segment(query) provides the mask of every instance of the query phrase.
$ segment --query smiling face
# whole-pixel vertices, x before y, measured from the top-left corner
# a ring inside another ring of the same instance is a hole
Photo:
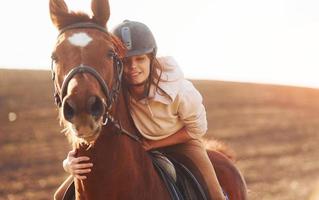
[[[150,67],[151,61],[148,55],[147,54],[143,54],[143,55],[132,56],[124,59],[124,75],[125,79],[130,86],[139,86],[144,84],[144,83],[148,78],[150,74]]]

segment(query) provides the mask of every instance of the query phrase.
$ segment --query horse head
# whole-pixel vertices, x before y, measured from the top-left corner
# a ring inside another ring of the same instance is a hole
[[[52,56],[52,77],[54,82],[56,103],[59,107],[60,117],[60,121],[64,126],[67,134],[74,138],[90,143],[94,142],[100,134],[102,128],[106,123],[114,101],[116,100],[120,87],[123,68],[120,58],[124,55],[125,50],[120,41],[109,33],[106,27],[110,14],[109,4],[107,0],[92,0],[91,7],[93,13],[92,17],[80,12],[69,12],[68,8],[63,0],[50,0],[50,14],[52,22],[60,32]]]

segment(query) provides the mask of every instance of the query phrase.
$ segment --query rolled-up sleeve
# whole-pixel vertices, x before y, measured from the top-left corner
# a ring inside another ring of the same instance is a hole
[[[207,131],[207,124],[206,111],[204,106],[202,102],[202,96],[190,81],[184,80],[182,86],[179,96],[180,100],[178,108],[178,114],[181,119],[184,123],[187,132],[192,138],[197,139],[203,136]]]

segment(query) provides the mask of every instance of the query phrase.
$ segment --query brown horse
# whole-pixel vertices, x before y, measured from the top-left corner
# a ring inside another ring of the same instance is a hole
[[[88,156],[94,164],[91,171],[85,180],[74,179],[76,199],[89,199],[98,200],[103,199],[116,200],[133,199],[140,200],[159,200],[170,199],[170,194],[154,167],[149,155],[142,147],[138,141],[139,134],[135,127],[128,111],[121,83],[123,68],[120,58],[124,55],[125,50],[119,40],[109,33],[105,27],[110,15],[108,0],[92,0],[92,6],[93,16],[91,17],[83,13],[75,13],[69,12],[64,0],[50,0],[50,14],[53,22],[60,32],[52,57],[52,73],[54,82],[56,103],[59,107],[61,121],[68,135],[77,151],[77,156]],[[228,195],[230,199],[242,200],[247,198],[245,182],[233,162],[220,152],[214,151],[208,151],[209,155],[214,164],[218,178],[224,190]]]

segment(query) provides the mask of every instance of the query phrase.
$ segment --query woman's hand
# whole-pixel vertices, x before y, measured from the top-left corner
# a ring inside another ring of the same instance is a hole
[[[63,166],[64,170],[72,175],[77,178],[81,180],[83,180],[87,178],[84,174],[89,173],[91,170],[92,165],[93,167],[93,163],[86,162],[90,160],[90,158],[85,156],[79,157],[75,157],[76,152],[77,151],[73,150],[68,153],[67,157],[63,162]]]

